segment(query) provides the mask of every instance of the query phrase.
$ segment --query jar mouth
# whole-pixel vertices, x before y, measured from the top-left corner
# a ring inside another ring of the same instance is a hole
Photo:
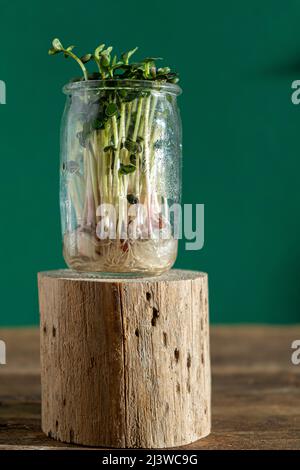
[[[69,94],[93,90],[118,89],[124,89],[135,90],[139,89],[152,91],[160,93],[165,93],[177,96],[181,94],[182,90],[177,84],[173,84],[168,82],[162,81],[139,80],[121,79],[115,80],[111,79],[109,80],[85,80],[67,83],[63,88],[64,93],[69,95]]]

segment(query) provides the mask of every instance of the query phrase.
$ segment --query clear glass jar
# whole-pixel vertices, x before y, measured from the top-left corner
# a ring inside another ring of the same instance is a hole
[[[174,234],[173,204],[180,204],[181,188],[181,122],[176,100],[181,91],[178,85],[145,81],[121,80],[84,81],[67,84],[63,90],[67,97],[61,132],[61,162],[60,199],[64,258],[69,267],[78,271],[120,273],[159,274],[171,268],[177,256],[177,240]]]

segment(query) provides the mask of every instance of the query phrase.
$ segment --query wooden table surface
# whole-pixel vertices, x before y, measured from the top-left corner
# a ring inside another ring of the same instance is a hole
[[[293,340],[300,339],[300,327],[291,327],[232,326],[211,328],[211,346],[213,381],[212,409],[213,413],[213,430],[209,437],[184,447],[190,449],[300,449],[300,366],[291,365],[291,344]],[[40,389],[39,366],[39,334],[37,329],[0,329],[0,338],[6,342],[7,352],[7,365],[0,365],[0,450],[16,449],[57,449],[62,448],[87,449],[82,447],[63,444],[46,437],[40,429]]]

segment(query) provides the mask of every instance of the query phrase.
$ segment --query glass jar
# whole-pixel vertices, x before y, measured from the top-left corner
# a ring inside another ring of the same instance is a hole
[[[181,189],[181,122],[176,100],[181,91],[178,85],[146,81],[120,80],[83,81],[67,84],[63,90],[67,97],[61,132],[61,160],[60,199],[64,258],[69,267],[78,271],[120,273],[159,274],[171,268],[176,259],[178,242],[174,233],[174,207],[180,203]]]

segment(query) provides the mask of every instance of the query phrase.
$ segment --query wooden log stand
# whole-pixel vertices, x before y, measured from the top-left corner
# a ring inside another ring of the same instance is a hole
[[[159,277],[121,278],[62,270],[39,273],[39,291],[41,326],[42,421],[42,429],[46,434],[61,441],[86,445],[125,448],[160,448],[178,446],[193,442],[209,434],[211,417],[210,404],[210,372],[207,274],[198,272],[173,270]]]

